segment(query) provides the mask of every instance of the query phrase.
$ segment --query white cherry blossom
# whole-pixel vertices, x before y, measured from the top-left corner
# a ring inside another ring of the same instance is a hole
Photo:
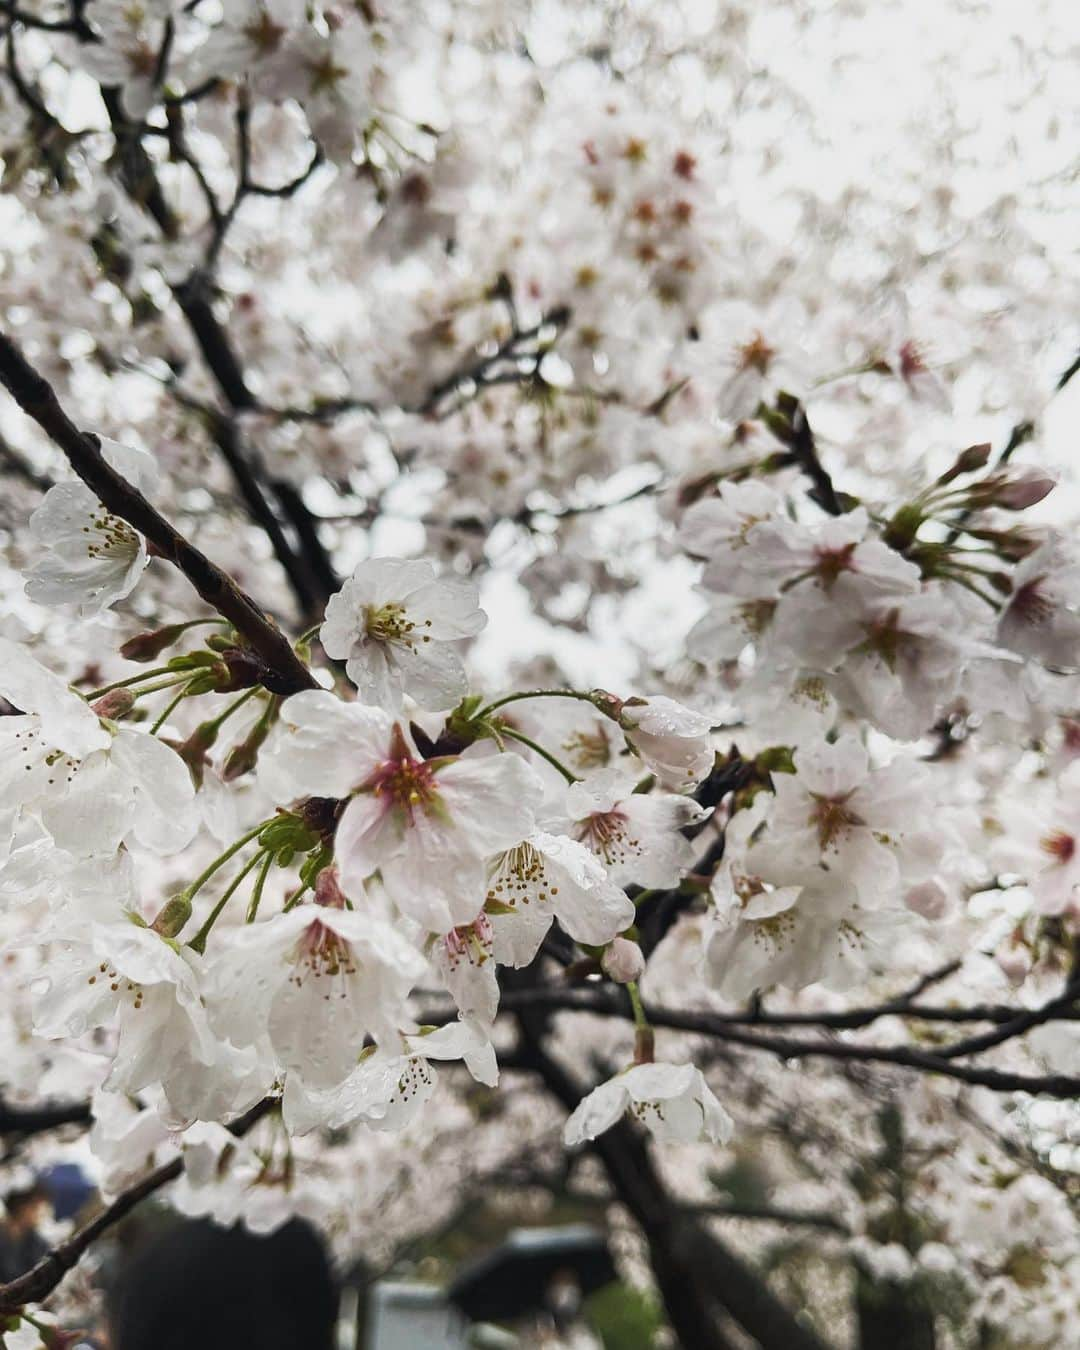
[[[863,905],[873,907],[896,897],[902,880],[921,880],[934,868],[942,853],[944,835],[927,821],[927,789],[925,769],[901,759],[883,768],[872,769],[866,749],[852,736],[843,736],[834,743],[823,742],[799,748],[794,757],[795,774],[773,774],[775,797],[769,810],[767,830],[750,846],[748,865],[777,880],[853,887]]]
[[[365,1056],[344,1081],[327,1089],[311,1088],[295,1074],[287,1079],[283,1107],[286,1124],[292,1132],[302,1134],[318,1126],[341,1127],[358,1121],[375,1130],[397,1131],[405,1128],[434,1093],[438,1076],[430,1061],[462,1060],[475,1080],[493,1087],[499,1082],[494,1050],[484,1027],[470,1018],[417,1034],[399,1034],[397,1045],[381,1045]]]
[[[26,571],[26,593],[31,600],[44,605],[75,605],[83,617],[95,615],[132,593],[149,561],[144,540],[129,524],[103,507],[90,489],[81,482],[63,482],[51,487],[30,519],[30,531],[41,553]],[[158,475],[153,458],[145,452],[100,436],[103,459],[123,477],[146,494],[154,488]]]
[[[238,1046],[254,1044],[266,1033],[281,1065],[302,1071],[314,1085],[339,1083],[350,1071],[368,1035],[378,1038],[391,1034],[407,994],[426,968],[421,956],[397,930],[368,914],[318,905],[300,905],[288,912],[215,935],[207,956],[205,982],[207,1003],[214,1026]]]
[[[689,1143],[703,1141],[722,1144],[730,1140],[734,1127],[733,1121],[711,1091],[699,1069],[691,1064],[658,1063],[635,1065],[603,1083],[584,1097],[569,1117],[564,1128],[564,1142],[571,1147],[596,1138],[609,1129],[627,1112],[644,1125],[654,1137],[665,1143]]]
[[[666,792],[634,793],[624,775],[613,769],[594,776],[585,783],[572,784],[566,792],[567,833],[585,845],[601,860],[611,881],[621,886],[632,884],[648,887],[666,887],[675,885],[694,860],[694,845],[679,832],[703,819],[705,812],[690,798]]]
[[[194,1056],[209,1066],[218,1053],[202,1001],[195,969],[175,945],[127,914],[109,921],[93,921],[80,933],[69,932],[69,925],[57,926],[50,943],[47,965],[32,983],[35,1032],[49,1038],[80,1037],[95,1029],[115,1027],[117,1035],[107,1086],[132,1093],[167,1078],[176,1065]]]
[[[515,846],[492,857],[488,864],[487,911],[493,933],[493,950],[498,963],[518,967],[530,965],[552,924],[557,919],[571,939],[591,945],[604,945],[634,921],[634,906],[622,889],[609,878],[604,867],[587,847],[565,836],[537,831]]]
[[[654,695],[644,699],[633,699],[624,706],[621,719],[628,741],[663,787],[679,791],[688,791],[702,781],[712,768],[714,759],[711,736],[711,721],[707,716],[688,708],[668,696]]]
[[[459,649],[462,640],[480,633],[486,622],[475,585],[460,578],[437,578],[430,562],[376,557],[361,564],[328,603],[319,638],[329,656],[346,661],[346,670],[365,700],[393,712],[399,711],[405,692],[424,708],[450,709],[468,690]]]

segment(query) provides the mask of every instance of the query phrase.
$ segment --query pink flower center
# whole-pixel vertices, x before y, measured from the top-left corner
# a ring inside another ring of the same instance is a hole
[[[357,973],[350,944],[316,917],[307,927],[301,937],[297,946],[293,973],[289,979],[299,987],[307,976],[321,978],[326,976],[351,975]]]
[[[757,332],[752,339],[741,346],[737,350],[738,365],[741,370],[753,370],[763,376],[767,374],[773,359],[776,354],[776,349],[769,345],[761,333]]]
[[[473,923],[452,929],[444,938],[448,962],[453,970],[464,960],[475,966],[483,965],[492,955],[493,929],[489,918],[481,912]]]
[[[855,570],[853,559],[856,544],[852,542],[838,549],[820,549],[816,551],[815,573],[822,583],[825,589],[829,590],[842,573]]]
[[[926,372],[927,368],[923,355],[918,345],[912,339],[903,343],[899,349],[900,365],[900,373],[903,380],[908,383],[917,376]]]
[[[1042,588],[1046,580],[1044,575],[1032,579],[1017,589],[1009,603],[1009,613],[1026,625],[1033,627],[1048,623],[1053,616],[1056,606]]]
[[[625,862],[628,858],[640,856],[643,851],[640,840],[630,834],[628,816],[617,810],[593,813],[578,825],[577,839],[586,845],[608,865]]]
[[[1063,830],[1058,830],[1040,839],[1040,848],[1060,865],[1064,865],[1071,861],[1076,851],[1076,840],[1075,836]]]
[[[823,850],[833,845],[852,828],[865,823],[860,816],[848,806],[850,794],[828,797],[811,794],[813,803],[810,816],[810,822],[816,829],[820,846]]]
[[[431,812],[439,805],[439,795],[435,786],[435,776],[439,761],[417,760],[410,754],[399,726],[395,725],[391,741],[390,757],[378,766],[363,785],[363,789],[370,792],[382,802],[384,810],[401,813],[412,825],[417,811]]]

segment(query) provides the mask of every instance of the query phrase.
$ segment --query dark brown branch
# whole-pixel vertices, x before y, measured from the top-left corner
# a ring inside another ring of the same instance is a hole
[[[315,529],[308,530],[303,547],[294,549],[284,533],[278,514],[259,480],[228,417],[223,414],[215,422],[215,440],[226,459],[253,519],[266,531],[279,562],[285,570],[300,607],[308,617],[337,587],[337,577]],[[224,328],[215,315],[211,303],[211,278],[208,271],[197,271],[171,289],[187,321],[204,360],[232,414],[256,410],[256,400],[245,379],[243,369]],[[116,90],[101,90],[111,120],[116,141],[120,181],[133,203],[148,211],[166,240],[176,239],[180,226],[162,191],[154,165],[140,139],[141,131],[126,120]],[[294,526],[297,513],[311,520],[301,500],[281,509]],[[222,228],[226,228],[233,212],[233,206],[218,219]],[[270,488],[280,497],[280,484],[271,481]]]
[[[845,1062],[881,1063],[936,1074],[975,1086],[1003,1092],[1021,1091],[1067,1099],[1080,1095],[1080,1077],[1059,1074],[1033,1075],[954,1063],[956,1055],[971,1054],[971,1041],[954,1043],[952,1058],[949,1046],[933,1052],[906,1045],[878,1046],[821,1037],[805,1038],[758,1034],[726,1020],[728,1015],[706,1011],[676,1010],[646,1004],[645,1012],[652,1025],[706,1036],[787,1059],[820,1057]],[[628,1017],[627,1001],[608,986],[588,988],[507,990],[502,996],[501,1007],[509,1012],[527,1008],[589,1012],[603,1016]],[[1053,1018],[1057,1011],[1044,1009],[1037,1015],[1025,1015],[1023,1030]],[[994,1045],[1005,1039],[995,1035]]]
[[[181,1156],[153,1170],[122,1192],[94,1218],[54,1248],[25,1274],[6,1284],[0,1284],[0,1314],[14,1313],[27,1304],[41,1302],[53,1292],[94,1241],[129,1213],[143,1200],[180,1176],[184,1165]],[[277,1104],[275,1099],[265,1098],[228,1127],[235,1137],[243,1137]]]
[[[41,427],[65,455],[74,470],[108,510],[140,532],[160,555],[183,572],[203,600],[233,625],[266,666],[265,684],[276,693],[292,693],[318,685],[277,626],[234,581],[173,527],[140,493],[105,462],[96,438],[78,429],[61,407],[50,384],[33,369],[8,335],[0,333],[0,380],[24,412]]]
[[[48,1131],[68,1124],[88,1124],[91,1119],[91,1109],[88,1101],[38,1105],[25,1107],[12,1105],[0,1100],[0,1136],[13,1135],[27,1136]]]

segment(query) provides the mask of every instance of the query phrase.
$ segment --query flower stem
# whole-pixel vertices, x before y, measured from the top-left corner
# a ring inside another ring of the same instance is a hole
[[[205,951],[206,940],[214,924],[227,903],[243,880],[254,868],[262,857],[271,858],[273,854],[256,852],[244,865],[226,889],[197,933],[187,945],[201,954]]]
[[[207,867],[184,891],[191,899],[213,875],[233,856],[272,822],[272,818],[262,821],[235,841],[222,853],[210,863]]]
[[[216,731],[242,706],[252,697],[262,692],[257,685],[244,692],[227,706],[218,716],[208,720],[203,726],[204,730],[212,728]]]
[[[149,734],[156,735],[170,716],[187,694],[187,682],[185,682],[176,695],[166,705],[149,729]]]
[[[192,680],[194,671],[187,670],[180,672],[173,672],[172,678],[166,678],[145,686],[134,691],[137,698],[166,689],[173,688],[180,684],[187,684]]]
[[[625,985],[629,996],[633,1013],[635,1029],[635,1039],[634,1060],[635,1064],[652,1063],[654,1058],[654,1032],[646,1016],[636,980]]]
[[[256,880],[245,918],[245,923],[251,923],[255,920],[268,874],[273,862],[273,853],[268,851],[265,855],[261,868]]]
[[[82,695],[88,701],[92,701],[116,689],[125,688],[163,675],[176,673],[176,668],[167,665],[142,671],[134,675],[114,682]],[[190,679],[190,672],[185,673]]]
[[[287,899],[283,906],[283,912],[288,912],[293,909],[307,891],[311,889],[311,882],[305,882]]]
[[[517,741],[527,746],[553,766],[565,779],[570,784],[582,781],[568,769],[553,755],[529,737],[509,727],[502,726],[498,729],[500,735]]]
[[[509,694],[490,703],[484,707],[475,715],[477,719],[484,717],[497,709],[513,702],[544,697],[559,697],[594,703],[593,695],[584,691],[552,689],[543,689]]]

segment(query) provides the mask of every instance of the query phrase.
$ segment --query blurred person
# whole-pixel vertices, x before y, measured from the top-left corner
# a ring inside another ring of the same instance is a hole
[[[39,1231],[40,1225],[45,1222],[50,1208],[50,1200],[46,1188],[35,1179],[29,1184],[9,1191],[4,1199],[4,1214],[0,1222],[0,1283],[6,1283],[24,1274],[48,1252],[48,1245]]]
[[[170,1223],[134,1254],[116,1280],[111,1299],[111,1345],[114,1350],[230,1350],[332,1350],[337,1309],[337,1290],[323,1243],[309,1223],[294,1219],[268,1236],[255,1235],[240,1225],[227,1229],[203,1219]]]

